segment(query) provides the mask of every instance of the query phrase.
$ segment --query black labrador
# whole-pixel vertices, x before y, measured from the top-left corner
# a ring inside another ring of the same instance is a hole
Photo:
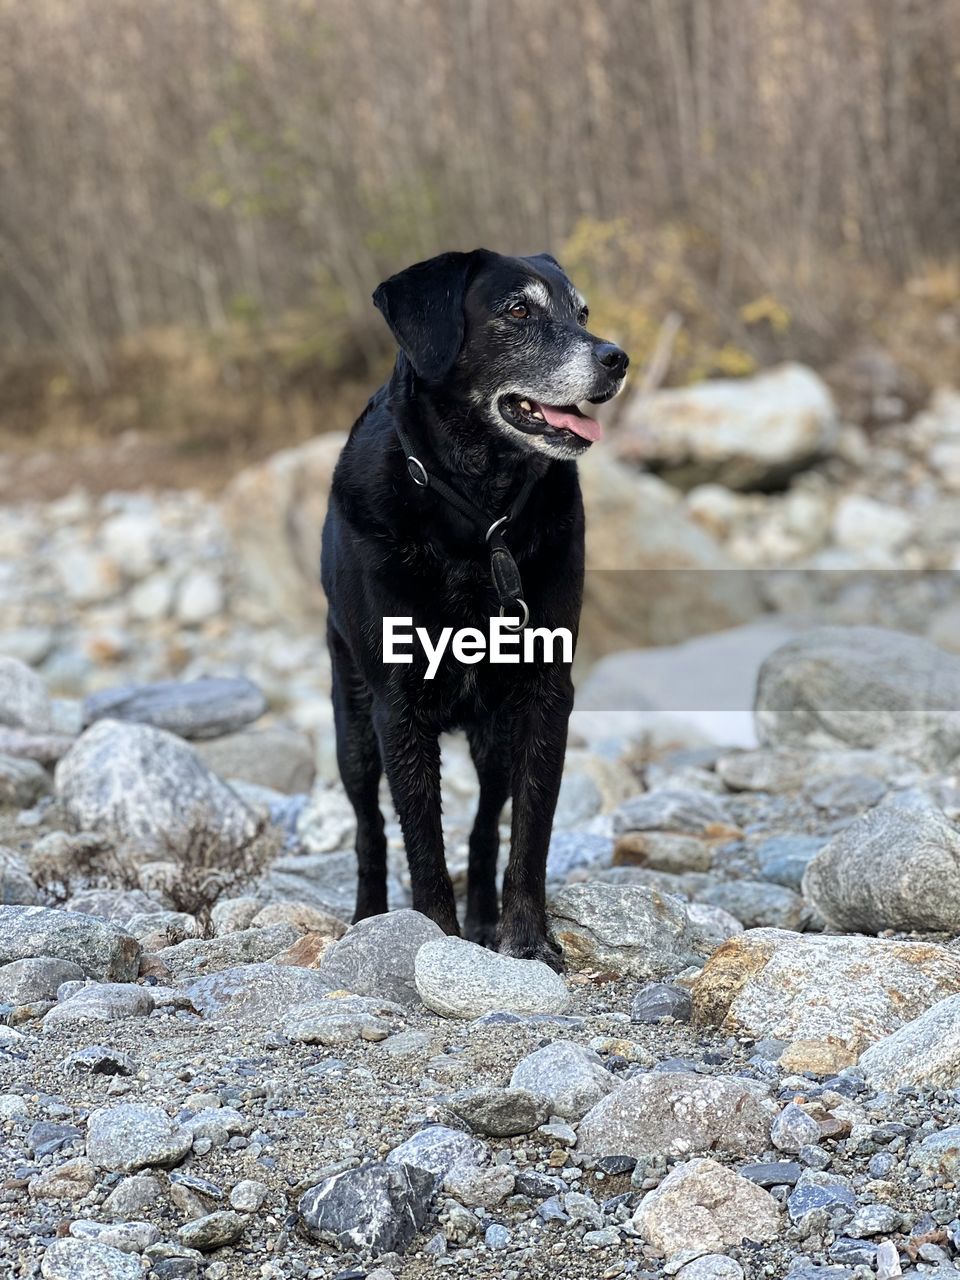
[[[464,664],[447,657],[433,679],[426,679],[425,655],[404,664],[384,662],[383,618],[408,618],[436,639],[443,627],[485,630],[504,606],[517,625],[578,630],[584,567],[584,516],[575,460],[601,435],[599,425],[578,408],[579,401],[604,402],[620,390],[629,361],[624,351],[588,332],[585,302],[552,256],[508,257],[484,250],[443,253],[382,282],[373,295],[400,348],[391,380],[374,395],[353,428],[336,467],[323,535],[322,580],[329,604],[328,628],[339,769],[357,818],[358,890],[355,921],[387,910],[386,845],[377,789],[385,769],[403,835],[410,868],[413,906],[451,934],[459,934],[453,889],[445,862],[441,822],[439,734],[465,728],[481,789],[470,841],[465,936],[511,955],[562,966],[547,931],[544,873],[573,697],[569,661]],[[511,849],[499,913],[496,877],[499,815],[512,795]]]

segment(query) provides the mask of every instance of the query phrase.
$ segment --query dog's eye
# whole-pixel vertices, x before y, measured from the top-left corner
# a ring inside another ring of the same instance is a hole
[[[582,326],[586,326],[589,316],[589,309],[585,307],[579,312],[578,319],[578,323]]]
[[[530,311],[526,304],[519,303],[510,307],[509,314],[516,319],[525,319],[529,317]]]

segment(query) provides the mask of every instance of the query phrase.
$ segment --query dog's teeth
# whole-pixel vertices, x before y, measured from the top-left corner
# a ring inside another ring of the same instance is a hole
[[[525,399],[520,401],[520,407],[524,410],[530,412],[532,407],[531,402]]]
[[[544,420],[543,414],[539,411],[534,411],[531,415],[535,418],[542,421]]]

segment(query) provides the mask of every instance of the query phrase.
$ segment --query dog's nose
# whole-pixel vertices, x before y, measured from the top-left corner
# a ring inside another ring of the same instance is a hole
[[[597,345],[595,349],[595,355],[601,365],[609,372],[618,378],[623,378],[629,363],[629,356],[613,343],[605,342]]]

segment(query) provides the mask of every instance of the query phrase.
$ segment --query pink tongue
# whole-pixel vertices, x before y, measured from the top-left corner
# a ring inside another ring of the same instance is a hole
[[[542,403],[536,404],[547,423],[556,428],[566,429],[589,441],[598,441],[602,435],[602,429],[599,423],[591,418],[564,408],[552,406]]]

